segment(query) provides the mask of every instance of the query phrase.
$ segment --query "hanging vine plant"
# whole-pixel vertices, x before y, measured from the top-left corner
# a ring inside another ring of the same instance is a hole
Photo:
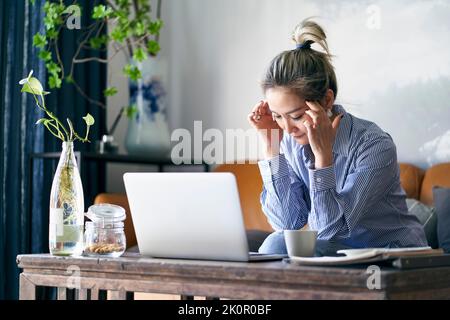
[[[74,0],[69,6],[62,0],[47,0],[44,4],[44,16],[45,32],[36,33],[33,38],[33,45],[39,49],[39,58],[44,61],[48,74],[48,85],[50,89],[59,89],[64,81],[75,86],[76,90],[91,103],[105,108],[105,103],[90,98],[76,81],[74,76],[76,64],[95,62],[107,64],[111,62],[119,52],[123,52],[129,61],[143,62],[150,56],[156,56],[160,50],[159,39],[159,34],[163,24],[161,18],[161,0],[157,0],[156,18],[152,18],[151,7],[148,0],[107,0],[94,5],[91,12],[84,12],[78,1]],[[79,29],[80,35],[77,48],[71,60],[70,66],[65,67],[62,61],[58,41],[63,29]],[[137,65],[127,63],[122,71],[131,81],[137,81],[142,77],[141,71]],[[109,47],[111,51],[108,59],[103,59],[96,56],[81,57],[82,50],[87,48],[87,52],[99,52],[106,51]],[[89,14],[93,21],[89,26],[81,26],[80,21],[83,14]],[[117,87],[107,86],[103,93],[105,97],[115,95],[118,91]],[[129,114],[135,111],[131,108],[123,108]],[[110,32],[104,32],[106,28],[110,28]],[[30,0],[33,4],[35,0]]]

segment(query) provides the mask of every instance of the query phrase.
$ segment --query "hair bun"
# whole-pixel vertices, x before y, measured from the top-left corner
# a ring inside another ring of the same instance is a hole
[[[328,46],[326,40],[326,35],[322,27],[315,22],[307,18],[297,25],[294,30],[291,38],[295,41],[297,48],[301,47],[304,48],[310,47],[313,43],[317,43],[328,55],[329,53]]]

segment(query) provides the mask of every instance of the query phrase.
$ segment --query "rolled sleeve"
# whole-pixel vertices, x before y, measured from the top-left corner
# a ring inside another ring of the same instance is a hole
[[[263,212],[267,217],[270,224],[274,230],[295,229],[299,229],[305,225],[309,211],[309,206],[305,201],[304,196],[306,187],[304,183],[292,170],[284,155],[281,154],[271,159],[258,162],[262,178],[264,183],[261,195],[261,203]]]
[[[289,176],[289,166],[283,154],[281,154],[271,159],[259,161],[258,164],[262,178],[264,183],[270,183],[276,180],[284,177]]]
[[[310,188],[313,192],[317,192],[336,188],[336,180],[334,166],[330,166],[325,168],[312,170],[309,170]]]

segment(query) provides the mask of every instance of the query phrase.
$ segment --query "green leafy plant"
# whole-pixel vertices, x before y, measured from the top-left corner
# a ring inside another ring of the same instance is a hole
[[[69,68],[65,68],[62,62],[58,42],[62,30],[69,27],[67,21],[74,18],[74,11],[75,5],[82,13],[83,9],[76,0],[69,6],[65,5],[63,0],[47,0],[44,5],[45,19],[44,17],[45,32],[34,34],[33,45],[39,49],[39,58],[44,61],[49,75],[48,84],[51,89],[60,88],[64,81],[74,85],[78,92],[91,103],[104,107],[104,103],[90,98],[82,89],[75,80],[74,73],[77,64],[95,61],[101,63],[109,63],[120,52],[124,52],[129,61],[133,60],[139,63],[145,60],[150,56],[156,56],[160,49],[159,42],[159,34],[164,22],[160,18],[161,0],[157,0],[157,11],[156,18],[151,18],[151,7],[148,0],[106,0],[106,4],[99,4],[94,6],[91,12],[87,12],[83,14],[89,14],[94,21],[91,25],[82,28],[79,45],[73,57]],[[129,63],[123,68],[123,73],[132,80],[136,81],[142,77],[141,71],[137,65]],[[108,60],[94,56],[88,57],[79,57],[82,49],[99,52],[107,50],[108,46],[113,49]],[[118,88],[107,86],[103,93],[105,97],[114,95],[118,92]],[[101,34],[106,26],[112,29],[108,34]]]
[[[66,119],[69,129],[67,129],[59,119],[46,107],[45,100],[45,95],[49,94],[49,92],[44,91],[43,87],[38,78],[32,77],[33,71],[31,71],[27,78],[22,79],[19,83],[22,87],[21,92],[24,92],[32,94],[35,100],[37,107],[44,111],[47,117],[39,119],[36,123],[44,125],[52,135],[64,142],[72,142],[76,140],[83,142],[89,142],[88,137],[90,128],[95,122],[94,118],[89,113],[83,118],[86,124],[86,133],[84,139],[76,132],[70,119]]]

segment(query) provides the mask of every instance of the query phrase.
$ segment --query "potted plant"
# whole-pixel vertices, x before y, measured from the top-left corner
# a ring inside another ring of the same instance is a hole
[[[53,1],[47,0],[44,5],[45,21],[45,32],[35,34],[33,41],[34,46],[40,49],[39,56],[44,61],[49,75],[48,84],[51,89],[61,88],[62,81],[74,85],[77,91],[92,104],[105,108],[105,104],[89,97],[76,81],[74,76],[77,64],[88,63],[111,63],[118,53],[123,51],[129,62],[123,67],[123,72],[130,80],[130,105],[122,108],[113,126],[106,134],[111,136],[123,112],[130,119],[127,137],[127,148],[130,153],[168,152],[170,139],[165,110],[165,100],[166,92],[163,82],[155,74],[154,69],[147,70],[155,66],[154,60],[160,50],[159,41],[159,34],[163,24],[161,18],[161,0],[157,0],[156,18],[152,18],[149,0],[108,0],[101,4],[94,5],[91,12],[84,12],[76,0],[69,6],[60,1]],[[70,66],[63,65],[58,44],[58,40],[63,29],[78,29],[82,30],[79,40],[79,46],[71,60]],[[109,47],[111,51],[108,59],[103,59],[94,55],[86,57],[80,56],[83,48],[91,52],[106,51]],[[82,14],[89,14],[94,21],[90,26],[81,26],[79,20]],[[105,97],[116,95],[119,89],[108,84],[103,93]],[[109,32],[105,32],[105,28],[109,28]]]
[[[43,89],[38,79],[32,77],[33,71],[31,71],[27,78],[21,80],[18,84],[22,85],[22,91],[30,94],[34,97],[37,107],[44,111],[45,117],[38,120],[36,124],[44,125],[51,134],[62,141],[62,151],[53,181],[51,190],[50,203],[49,244],[50,253],[54,255],[81,255],[83,250],[84,203],[83,189],[77,164],[74,153],[74,141],[78,140],[84,143],[89,142],[89,129],[95,122],[93,118],[89,113],[83,118],[86,124],[86,131],[84,137],[80,136],[75,129],[70,119],[66,119],[66,124],[59,120],[47,107],[45,101],[45,95],[50,94]]]

